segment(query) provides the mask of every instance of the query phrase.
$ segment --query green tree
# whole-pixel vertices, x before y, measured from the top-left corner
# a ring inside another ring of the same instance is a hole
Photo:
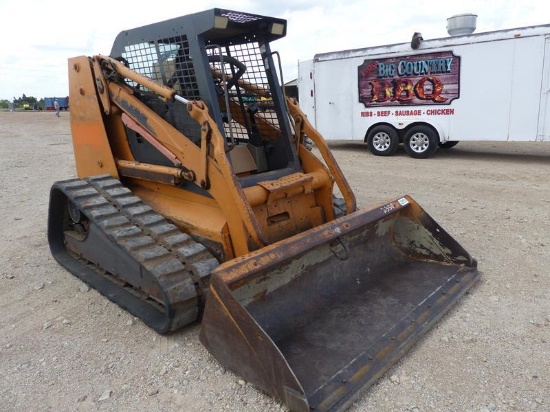
[[[16,107],[22,107],[26,105],[30,107],[32,107],[36,104],[38,104],[38,99],[33,96],[28,96],[25,94],[21,94],[23,95],[19,98],[13,97],[13,102]]]

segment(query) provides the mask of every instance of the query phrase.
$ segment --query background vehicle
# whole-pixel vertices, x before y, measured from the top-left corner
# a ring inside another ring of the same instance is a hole
[[[69,60],[72,135],[78,178],[55,183],[51,189],[48,234],[52,254],[65,268],[161,333],[168,333],[202,319],[200,340],[222,364],[297,411],[336,411],[345,408],[361,388],[373,384],[407,349],[469,289],[478,278],[476,261],[407,195],[366,210],[356,211],[355,197],[322,137],[312,128],[295,101],[285,98],[278,80],[270,42],[286,34],[286,20],[220,9],[213,9],[120,33],[109,56],[76,57]],[[273,99],[273,108],[262,112],[240,90]],[[318,158],[304,146],[305,134],[314,141],[322,157]],[[335,182],[344,199],[335,198]]]
[[[456,36],[438,39],[414,42],[318,54],[312,60],[300,62],[298,82],[301,106],[308,118],[327,140],[363,140],[374,155],[388,156],[394,154],[400,142],[411,157],[426,158],[434,154],[438,147],[449,148],[461,141],[550,141],[550,24],[530,27]]]
[[[55,110],[54,101],[57,99],[60,106],[60,110],[68,110],[69,108],[69,98],[68,96],[66,97],[48,97],[44,98],[44,103],[46,111],[47,110]]]

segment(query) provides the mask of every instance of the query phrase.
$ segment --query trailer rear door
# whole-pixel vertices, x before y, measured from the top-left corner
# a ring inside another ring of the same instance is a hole
[[[307,60],[309,61],[298,62],[298,87],[300,107],[305,114],[312,125],[316,128],[315,115],[315,99],[314,64],[313,60]]]
[[[353,115],[352,108],[353,102],[358,102],[357,73],[357,66],[348,64],[346,60],[336,59],[338,60],[326,61],[315,64],[315,111],[316,115],[315,124],[317,129],[322,131],[323,137],[327,140],[353,140],[352,131]]]

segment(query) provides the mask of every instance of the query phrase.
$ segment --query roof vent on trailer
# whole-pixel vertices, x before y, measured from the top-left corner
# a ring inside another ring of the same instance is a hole
[[[467,13],[453,16],[447,19],[447,31],[449,35],[454,36],[465,35],[472,34],[476,29],[477,15],[475,14]]]
[[[421,33],[417,32],[416,31],[413,35],[411,42],[411,48],[415,50],[419,48],[423,40],[422,35]]]

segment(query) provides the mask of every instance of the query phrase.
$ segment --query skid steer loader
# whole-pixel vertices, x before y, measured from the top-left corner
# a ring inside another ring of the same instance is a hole
[[[336,411],[345,409],[361,389],[372,384],[475,283],[478,277],[475,260],[407,195],[366,210],[356,210],[356,198],[322,137],[311,125],[294,100],[286,98],[277,76],[280,64],[269,43],[286,35],[286,20],[221,9],[213,9],[119,33],[109,56],[69,58],[72,139],[78,178],[54,183],[51,189],[47,232],[52,254],[61,265],[158,332],[167,333],[201,320],[200,340],[219,362],[262,390],[282,400],[293,411]],[[316,143],[315,153],[305,148],[306,137]],[[257,109],[259,100],[271,102],[264,110]]]

